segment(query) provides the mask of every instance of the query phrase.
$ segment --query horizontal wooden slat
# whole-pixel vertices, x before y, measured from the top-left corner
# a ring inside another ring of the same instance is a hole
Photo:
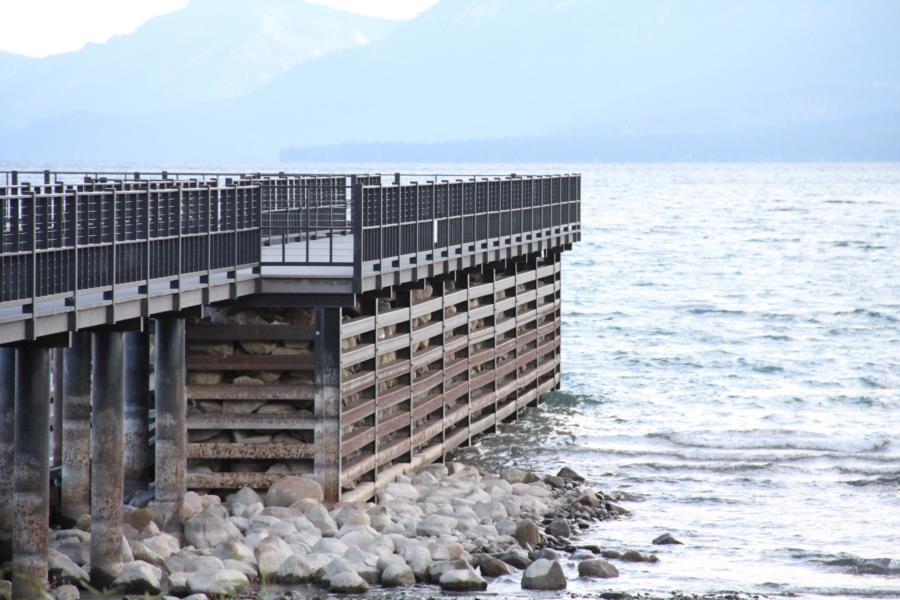
[[[187,458],[206,459],[298,459],[313,458],[315,453],[314,444],[277,444],[267,443],[263,444],[249,443],[190,443],[187,447]]]
[[[377,431],[379,437],[383,437],[410,425],[410,415],[411,414],[404,412],[379,421]]]
[[[413,421],[418,420],[440,409],[444,400],[442,394],[435,394],[427,400],[416,405],[413,410]]]
[[[190,384],[186,388],[187,398],[195,400],[255,400],[259,399],[272,400],[313,400],[315,391],[313,385],[280,385],[276,384],[264,385],[247,385],[225,384],[206,385]]]
[[[243,487],[249,487],[259,489],[267,488],[288,475],[284,474],[248,473],[222,472],[224,473],[187,473],[186,478],[186,486],[191,489],[237,489]]]
[[[360,429],[344,437],[341,448],[341,455],[345,456],[373,442],[375,438],[375,430],[373,426],[365,429]]]
[[[371,399],[358,402],[353,405],[343,409],[341,415],[341,424],[344,426],[349,426],[373,414],[375,410],[375,399]]]
[[[239,370],[262,371],[293,370],[305,370],[312,369],[316,363],[313,355],[235,355],[227,356],[187,355],[187,369],[192,370]]]
[[[457,383],[449,387],[445,387],[444,397],[445,401],[449,403],[468,393],[468,382],[464,380]]]
[[[347,485],[361,477],[373,469],[375,465],[375,458],[373,454],[367,454],[359,457],[354,460],[343,465],[341,472],[341,481],[342,485]]]
[[[410,451],[411,439],[407,437],[392,441],[390,444],[379,448],[376,461],[379,466],[384,464]]]
[[[372,371],[362,371],[347,378],[342,381],[342,395],[347,396],[361,391],[374,385],[375,381],[375,373]]]
[[[410,310],[411,319],[427,314],[435,312],[441,309],[444,300],[440,297],[436,297],[419,303],[412,306]]]
[[[384,409],[405,401],[409,399],[410,395],[410,387],[407,385],[402,385],[385,392],[379,394],[378,403],[378,409]]]
[[[282,324],[265,325],[189,324],[186,328],[186,340],[191,341],[299,341],[315,339],[315,326],[288,325]]]
[[[247,415],[215,413],[202,415],[192,415],[187,417],[187,429],[239,429],[262,430],[310,430],[315,428],[316,418],[293,417],[286,414],[251,414]]]
[[[343,352],[341,356],[341,365],[344,367],[352,366],[371,359],[375,357],[375,345],[370,343],[368,344],[364,344]]]
[[[341,337],[344,339],[372,331],[375,326],[375,316],[364,316],[345,322],[341,324]]]

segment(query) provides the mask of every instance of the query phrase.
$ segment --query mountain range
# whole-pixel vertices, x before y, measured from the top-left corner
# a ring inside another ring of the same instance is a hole
[[[596,160],[900,160],[900,1],[880,0],[636,0],[625,3],[600,0],[443,0],[416,18],[397,25],[286,0],[193,0],[187,9],[151,21],[133,33],[55,60],[12,60],[0,55],[0,84],[13,92],[0,98],[0,159],[20,161],[214,163],[285,160]]]

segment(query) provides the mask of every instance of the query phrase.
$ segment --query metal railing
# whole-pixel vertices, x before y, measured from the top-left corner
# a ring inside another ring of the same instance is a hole
[[[176,288],[184,277],[198,277],[201,284],[222,271],[231,279],[240,270],[253,269],[256,274],[267,265],[296,266],[351,266],[357,291],[363,278],[491,251],[527,246],[529,251],[576,240],[580,230],[580,176],[468,176],[458,179],[436,175],[362,175],[286,173],[132,172],[9,171],[0,174],[0,306],[23,306],[25,314],[39,301],[63,298],[74,306],[80,293],[92,291],[114,300],[117,286],[138,287],[139,294],[148,294],[151,284],[168,281]]]

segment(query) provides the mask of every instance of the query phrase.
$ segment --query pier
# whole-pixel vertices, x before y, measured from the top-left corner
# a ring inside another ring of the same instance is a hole
[[[91,515],[91,581],[99,587],[109,585],[122,552],[122,506],[133,494],[153,489],[153,510],[166,531],[180,532],[182,499],[187,490],[265,489],[289,474],[315,478],[328,502],[366,501],[396,477],[443,458],[450,451],[494,430],[560,384],[561,254],[580,239],[580,175],[486,176],[253,173],[94,173],[0,172],[0,562],[12,561],[14,598],[30,598],[34,585],[46,582],[52,468],[59,488],[52,491],[60,519],[71,521]]]

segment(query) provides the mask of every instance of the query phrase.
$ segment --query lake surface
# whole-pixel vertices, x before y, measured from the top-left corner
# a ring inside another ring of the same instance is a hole
[[[642,496],[642,501],[626,503],[633,516],[594,527],[588,537],[606,547],[657,551],[659,564],[619,564],[622,576],[600,588],[650,592],[734,590],[811,598],[900,597],[900,165],[561,165],[558,169],[583,172],[583,241],[563,256],[563,392],[501,435],[463,453],[491,464],[522,464],[549,471],[567,463],[604,489],[622,489]],[[686,545],[653,547],[649,541],[668,530]],[[575,591],[598,589],[575,582]]]

